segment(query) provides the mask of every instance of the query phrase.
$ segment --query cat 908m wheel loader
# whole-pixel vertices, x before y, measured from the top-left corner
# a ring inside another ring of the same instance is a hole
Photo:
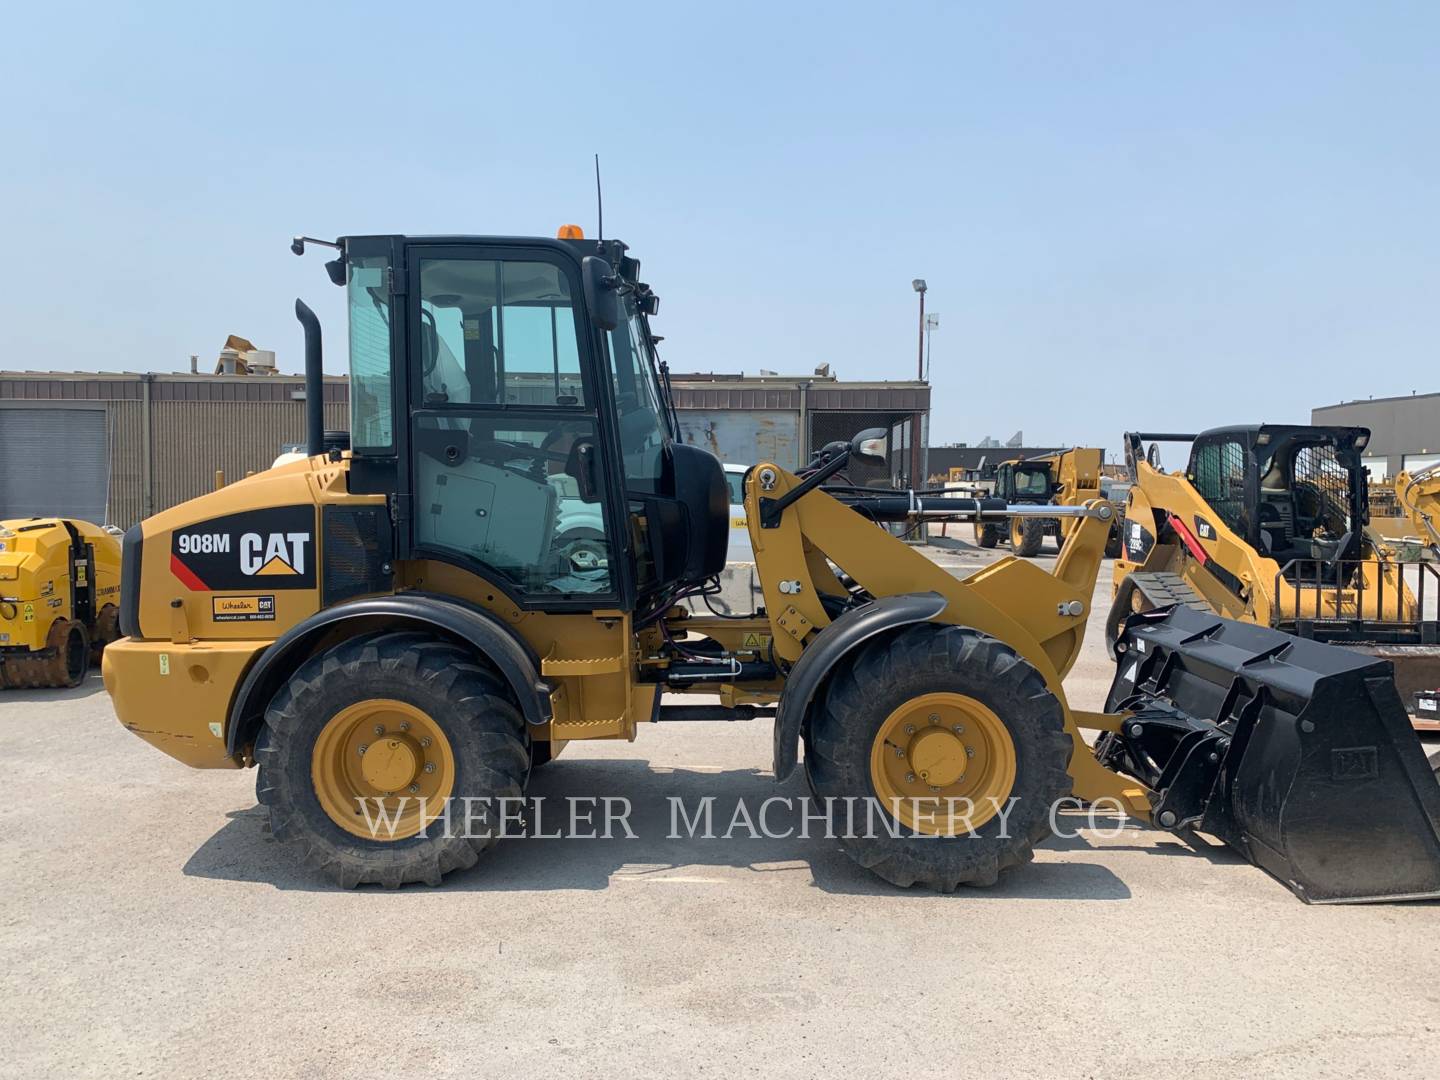
[[[619,241],[588,241],[567,226],[559,239],[344,237],[327,271],[348,291],[352,449],[323,451],[319,323],[303,304],[311,457],[261,473],[148,519],[125,536],[123,640],[105,652],[105,677],[120,721],[140,737],[195,768],[258,767],[257,789],[275,832],[340,884],[437,882],[494,844],[501,825],[485,811],[459,830],[432,828],[443,806],[521,796],[531,771],[577,739],[632,739],[650,721],[772,717],[777,781],[803,765],[816,800],[878,807],[882,828],[842,829],[838,840],[860,864],[898,885],[988,885],[1049,834],[1052,807],[1072,793],[1177,831],[1204,827],[1312,902],[1440,895],[1440,801],[1384,663],[1191,611],[1147,612],[1126,626],[1108,711],[1073,708],[1061,682],[1077,656],[1113,510],[1105,503],[1036,507],[845,487],[834,481],[851,455],[874,456],[883,431],[862,432],[801,477],[776,462],[758,462],[745,477],[744,507],[765,603],[749,617],[695,616],[679,601],[706,593],[725,562],[730,500],[718,460],[679,441],[649,322],[659,303]],[[1010,557],[959,581],[875,524],[931,518],[999,520],[1032,513],[1076,522],[1052,572]],[[580,499],[604,523],[602,556],[577,562],[558,541],[564,499]],[[1098,758],[1081,735],[1103,734]]]

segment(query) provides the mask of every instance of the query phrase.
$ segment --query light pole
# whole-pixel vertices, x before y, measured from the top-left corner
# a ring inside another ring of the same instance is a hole
[[[919,295],[919,328],[917,366],[917,380],[924,381],[925,299],[927,287],[925,279],[913,279],[912,286]]]
[[[938,327],[938,313],[930,313],[925,320],[925,348],[924,379],[928,381],[928,375],[931,368],[932,331]]]

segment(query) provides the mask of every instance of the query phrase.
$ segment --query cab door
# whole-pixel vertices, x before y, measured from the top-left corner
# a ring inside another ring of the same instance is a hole
[[[620,606],[630,586],[615,528],[618,495],[602,467],[604,388],[596,376],[595,339],[580,299],[579,269],[566,253],[541,246],[455,243],[410,247],[407,253],[409,418],[412,506],[410,525],[413,555],[458,563],[483,576],[524,607],[553,611]]]

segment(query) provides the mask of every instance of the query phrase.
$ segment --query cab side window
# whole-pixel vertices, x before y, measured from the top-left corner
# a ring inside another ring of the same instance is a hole
[[[580,372],[578,337],[570,279],[559,266],[546,262],[463,259],[422,260],[420,327],[423,402],[428,405],[460,404],[584,406],[586,400]]]

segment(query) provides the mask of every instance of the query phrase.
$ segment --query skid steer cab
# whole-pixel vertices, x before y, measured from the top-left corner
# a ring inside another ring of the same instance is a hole
[[[573,739],[633,739],[643,723],[768,718],[774,723],[773,774],[784,781],[802,764],[815,800],[837,817],[834,836],[861,865],[897,885],[985,885],[1028,860],[1066,800],[1086,800],[1181,831],[1210,820],[1233,825],[1226,838],[1308,900],[1440,894],[1440,791],[1410,783],[1424,762],[1413,733],[1390,730],[1398,702],[1384,666],[1320,664],[1305,653],[1276,668],[1276,641],[1227,636],[1221,658],[1209,655],[1185,625],[1151,614],[1125,631],[1111,712],[1072,708],[1062,684],[1078,653],[1114,509],[1102,500],[1040,506],[848,486],[842,472],[852,457],[885,461],[887,433],[876,428],[829,447],[802,475],[788,462],[760,461],[744,476],[744,513],[764,600],[753,613],[697,615],[681,601],[709,599],[726,560],[730,500],[719,461],[681,441],[651,322],[660,304],[622,242],[586,240],[570,225],[556,238],[362,236],[330,242],[329,278],[345,289],[349,325],[350,449],[325,448],[321,408],[321,331],[313,312],[296,302],[306,341],[307,455],[155,516],[129,531],[124,542],[123,639],[105,652],[105,678],[120,721],[141,738],[196,768],[258,767],[257,790],[276,835],[340,885],[427,883],[472,864],[513,826],[507,804]],[[1004,521],[1030,516],[1067,520],[1070,538],[1049,571],[1022,559],[1003,558],[961,581],[876,524],[930,520]],[[1369,749],[1328,770],[1337,724],[1329,702],[1369,694],[1370,711],[1346,714],[1345,745]],[[1328,826],[1292,849],[1286,831],[1295,813]],[[1102,761],[1081,733],[1105,735]],[[1384,820],[1354,810],[1384,803]],[[1406,840],[1376,846],[1377,829]]]

